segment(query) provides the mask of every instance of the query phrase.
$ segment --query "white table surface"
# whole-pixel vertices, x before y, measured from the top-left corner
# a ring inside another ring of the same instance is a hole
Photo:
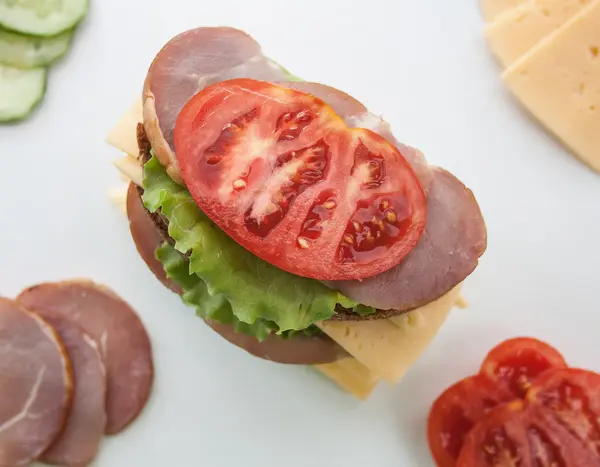
[[[557,345],[573,365],[599,370],[600,286],[600,177],[584,167],[521,109],[502,85],[498,67],[486,49],[476,0],[367,1],[216,1],[92,0],[93,6],[68,58],[51,71],[46,101],[33,118],[19,126],[0,127],[0,187],[2,191],[0,241],[0,295],[13,296],[26,286],[41,281],[86,276],[111,286],[138,310],[150,333],[155,354],[156,378],[153,395],[141,417],[124,434],[105,440],[95,465],[104,467],[199,466],[344,466],[407,467],[432,465],[425,440],[426,415],[433,400],[448,385],[474,371],[486,352],[500,340],[517,335],[532,335]],[[303,78],[332,85],[350,93],[390,121],[398,139],[422,149],[431,163],[447,167],[475,191],[490,230],[488,251],[463,290],[470,308],[455,311],[433,344],[397,387],[380,386],[368,401],[361,404],[306,367],[278,366],[250,357],[213,333],[151,275],[136,253],[123,214],[106,199],[109,188],[119,185],[118,175],[109,162],[120,154],[103,142],[107,132],[140,92],[148,65],[161,46],[176,33],[202,25],[230,25],[246,30],[262,44],[266,53]]]

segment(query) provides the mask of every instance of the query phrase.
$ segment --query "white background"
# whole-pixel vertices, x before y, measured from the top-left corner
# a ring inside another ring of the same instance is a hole
[[[525,334],[548,340],[562,350],[572,365],[599,370],[600,286],[600,177],[588,170],[520,109],[501,83],[498,67],[486,49],[476,0],[365,1],[201,1],[101,0],[94,3],[69,56],[51,72],[47,97],[41,109],[25,125],[0,127],[0,263],[0,294],[11,296],[37,281],[86,276],[110,285],[139,311],[152,338],[157,372],[153,396],[142,416],[125,433],[105,441],[96,465],[114,467],[194,465],[211,466],[432,466],[424,437],[427,412],[433,400],[446,386],[474,371],[486,352],[503,338]],[[266,53],[303,78],[333,85],[363,101],[373,112],[385,115],[400,140],[423,149],[430,162],[451,170],[475,191],[489,228],[489,249],[463,291],[471,307],[455,311],[433,345],[397,387],[380,386],[366,403],[359,403],[307,368],[283,367],[254,359],[220,339],[153,278],[136,253],[123,214],[107,200],[107,191],[120,183],[110,161],[120,154],[103,142],[107,132],[140,92],[147,68],[159,48],[175,34],[200,25],[230,25],[246,30],[262,44]]]

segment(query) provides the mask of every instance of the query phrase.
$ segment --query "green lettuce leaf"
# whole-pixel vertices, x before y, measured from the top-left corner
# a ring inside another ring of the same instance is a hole
[[[204,283],[205,290],[200,287],[193,288],[190,294],[196,294],[199,298],[189,301],[208,308],[201,313],[224,313],[225,301],[230,305],[232,315],[242,323],[272,325],[272,331],[282,334],[287,331],[302,331],[318,321],[329,319],[333,315],[336,303],[350,309],[356,307],[357,303],[317,281],[288,273],[262,260],[239,245],[213,223],[198,207],[188,191],[183,187],[173,182],[157,159],[153,157],[144,165],[144,203],[151,212],[160,211],[169,220],[169,234],[175,242],[175,250],[185,255],[189,253],[189,276],[197,275]],[[362,314],[368,311],[368,307],[360,306],[357,310]]]

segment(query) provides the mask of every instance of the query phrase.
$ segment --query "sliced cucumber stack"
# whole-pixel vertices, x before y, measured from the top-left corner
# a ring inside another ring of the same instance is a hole
[[[68,52],[78,24],[86,15],[90,0],[0,0],[0,123],[23,120],[38,106],[45,94],[47,78],[47,68]]]
[[[21,120],[27,117],[37,106],[41,101],[45,93],[46,85],[47,72],[45,68],[35,68],[25,70],[3,65],[0,65],[0,122],[13,122]]]
[[[8,29],[25,34],[41,36],[53,36],[72,28],[82,20],[88,10],[88,0],[0,0],[0,25]]]
[[[74,31],[69,30],[56,36],[46,37],[27,36],[0,29],[0,63],[19,68],[35,68],[48,66],[63,56],[69,49]]]

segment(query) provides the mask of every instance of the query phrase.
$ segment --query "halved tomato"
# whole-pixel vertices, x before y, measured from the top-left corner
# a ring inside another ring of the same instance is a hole
[[[256,255],[279,268],[298,275],[323,280],[361,279],[378,274],[398,264],[417,243],[425,226],[426,200],[421,184],[409,164],[396,147],[379,135],[369,130],[348,128],[342,119],[326,104],[312,95],[268,83],[246,79],[233,79],[207,87],[189,101],[179,115],[174,132],[176,153],[185,183],[198,206],[234,240]]]
[[[428,422],[428,442],[433,457],[438,467],[454,467],[461,451],[465,437],[479,419],[499,404],[511,399],[512,395],[500,389],[490,380],[480,375],[476,375],[462,380],[450,387],[435,401],[430,412]]]
[[[457,462],[457,467],[599,467],[600,461],[594,453],[580,443],[569,430],[548,416],[547,411],[520,399],[497,407],[484,416],[468,434]]]
[[[517,397],[524,397],[534,378],[546,370],[553,368],[566,368],[567,365],[562,355],[555,349],[549,345],[536,339],[521,337],[507,340],[499,344],[488,353],[481,367],[480,372],[491,380],[511,391]]]

